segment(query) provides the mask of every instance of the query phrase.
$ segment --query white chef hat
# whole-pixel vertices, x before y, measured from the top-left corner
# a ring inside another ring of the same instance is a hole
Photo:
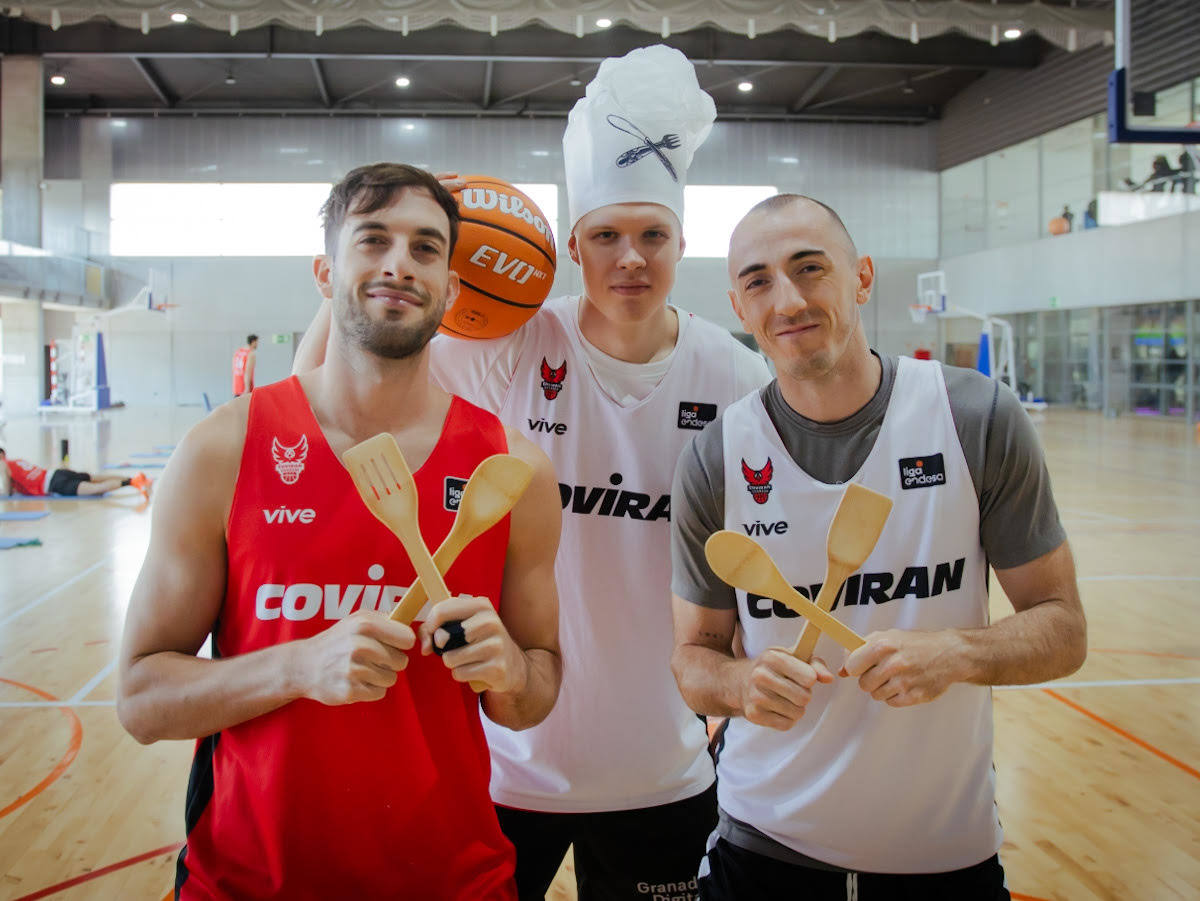
[[[563,139],[564,162],[571,228],[587,213],[614,203],[658,203],[673,211],[682,226],[686,172],[696,150],[708,136],[717,113],[712,98],[699,87],[693,64],[678,50],[660,44],[631,51],[623,57],[604,60],[585,94],[571,110]]]

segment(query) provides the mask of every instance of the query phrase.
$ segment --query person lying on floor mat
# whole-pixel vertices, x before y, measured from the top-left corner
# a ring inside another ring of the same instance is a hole
[[[25,460],[7,457],[4,450],[0,447],[0,495],[10,495],[21,494],[33,496],[61,495],[70,496],[96,496],[127,486],[134,487],[148,500],[151,481],[144,473],[138,473],[132,477],[109,473],[91,474],[63,468],[47,469]]]

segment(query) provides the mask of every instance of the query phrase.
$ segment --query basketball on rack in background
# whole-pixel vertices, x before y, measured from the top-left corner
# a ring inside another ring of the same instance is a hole
[[[460,277],[461,289],[458,298],[446,312],[439,331],[461,338],[478,339],[499,337],[510,333],[529,320],[547,297],[553,284],[556,265],[554,237],[548,219],[529,197],[504,180],[474,175],[464,177],[465,187],[454,195],[459,204],[461,226],[450,266]]]

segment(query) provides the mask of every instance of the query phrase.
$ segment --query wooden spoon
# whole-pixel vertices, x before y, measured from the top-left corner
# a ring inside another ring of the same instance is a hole
[[[822,586],[814,602],[823,612],[831,610],[839,590],[848,577],[860,567],[874,549],[893,505],[892,500],[886,496],[857,484],[852,483],[847,486],[831,523],[827,538],[827,566]],[[796,658],[808,662],[811,658],[820,633],[810,620],[805,626],[791,652]]]
[[[450,598],[450,593],[420,533],[418,514],[418,495],[412,474],[393,436],[389,433],[381,433],[350,448],[341,456],[362,499],[372,514],[399,538],[419,577],[429,589],[429,596],[435,603]],[[481,691],[487,687],[484,683],[472,682],[472,690]]]
[[[533,470],[531,465],[518,457],[497,453],[480,462],[464,487],[453,526],[433,556],[437,569],[444,575],[469,543],[500,521],[515,505],[531,481]],[[418,579],[407,590],[391,614],[391,619],[410,624],[423,607],[428,596],[422,580]]]
[[[852,651],[865,644],[864,640],[841,622],[800,594],[787,582],[766,550],[749,536],[729,530],[722,530],[711,535],[705,545],[706,557],[714,573],[731,586],[766,597],[778,600],[804,617],[846,649]]]

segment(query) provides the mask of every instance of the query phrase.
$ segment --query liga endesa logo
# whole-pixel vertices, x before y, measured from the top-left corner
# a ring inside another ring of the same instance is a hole
[[[906,490],[946,484],[946,478],[943,454],[937,453],[920,457],[906,458],[901,458],[898,462],[900,474],[901,488]]]

